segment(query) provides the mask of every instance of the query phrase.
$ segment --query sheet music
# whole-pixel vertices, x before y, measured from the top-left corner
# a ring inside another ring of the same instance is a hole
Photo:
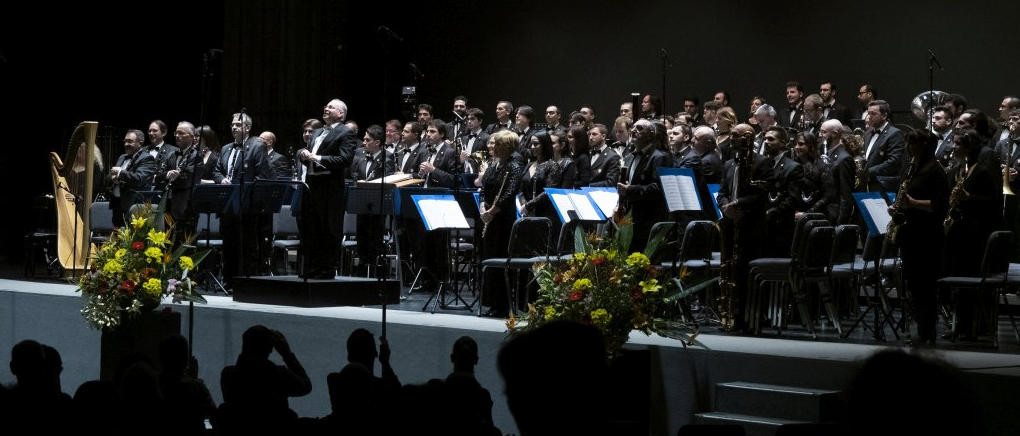
[[[667,203],[670,212],[679,211],[701,211],[701,206],[698,197],[697,190],[692,177],[681,175],[660,175],[663,190]]]
[[[575,193],[571,192],[569,197],[574,206],[574,207],[579,219],[585,221],[600,221],[603,219],[596,210],[589,197],[581,193]]]
[[[446,229],[456,228],[463,229],[470,228],[462,211],[456,200],[424,199],[419,201],[419,206],[426,221],[427,226],[430,230],[447,228]]]
[[[564,194],[560,194],[551,194],[549,195],[552,200],[555,204],[556,208],[560,211],[561,215],[561,219],[565,222],[570,222],[570,218],[568,212],[575,209],[573,204],[570,199],[568,195]]]
[[[604,216],[608,217],[612,216],[616,208],[619,198],[619,194],[615,192],[599,190],[588,191],[588,194],[602,212]]]
[[[875,224],[879,233],[884,235],[887,231],[888,224],[891,220],[891,217],[888,212],[888,205],[884,200],[877,198],[865,198],[860,201],[871,217]]]
[[[381,178],[383,183],[391,184],[411,179],[412,175],[410,174],[401,174],[394,174]],[[380,179],[376,178],[367,181],[366,183],[379,183]]]

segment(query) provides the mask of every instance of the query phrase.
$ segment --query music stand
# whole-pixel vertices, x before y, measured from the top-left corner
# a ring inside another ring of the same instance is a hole
[[[421,222],[421,218],[417,211],[412,199],[412,195],[437,195],[448,194],[451,190],[443,188],[401,187],[397,187],[394,192],[394,216],[398,217],[406,223],[416,225]],[[398,271],[398,280],[403,284],[403,260],[401,256],[400,241],[400,237],[396,237],[396,247]],[[415,277],[410,286],[407,295],[401,298],[405,299],[410,296],[411,291],[418,282],[422,274],[423,268],[419,268],[415,273]]]
[[[479,205],[475,198],[478,193],[475,189],[469,190],[457,190],[452,192],[461,209],[464,214],[466,219],[471,219],[475,226],[471,228],[473,249],[471,259],[472,262],[476,267],[473,281],[468,277],[469,285],[472,295],[478,295],[476,287],[480,282],[478,275],[480,271],[477,267],[479,262],[480,244],[480,239],[476,235],[477,223],[481,221]],[[458,252],[454,256],[454,266],[452,278],[453,282],[451,286],[456,297],[454,301],[459,300],[466,302],[459,294],[462,285],[458,279],[461,265],[459,253],[460,235],[461,229],[458,228],[454,230],[454,237],[458,244],[457,248]],[[463,309],[471,310],[478,301],[476,296],[476,300],[467,305]]]
[[[360,182],[355,186],[349,187],[346,198],[346,211],[351,214],[377,216],[381,219],[391,218],[391,228],[393,222],[392,217],[394,213],[394,193],[395,185],[383,183],[381,187],[373,183]],[[380,234],[380,239],[375,241],[357,241],[358,244],[371,242],[380,246],[378,256],[385,256],[387,251]],[[377,268],[381,270],[382,262],[378,259],[373,259]],[[377,277],[382,278],[382,271],[376,271]],[[379,195],[382,189],[382,196]]]
[[[425,226],[425,230],[429,232],[442,231],[441,235],[444,242],[444,248],[449,249],[449,230],[470,228],[461,209],[461,205],[453,195],[413,195],[412,200]],[[445,300],[446,282],[440,282],[437,290],[426,302],[421,310],[425,310],[434,301],[432,312],[434,313],[437,307],[470,310],[471,306],[459,296],[459,292],[454,292],[454,302],[460,301],[462,305],[457,306],[449,305]],[[423,267],[420,272],[428,272]]]
[[[239,209],[240,215],[253,215],[257,217],[264,215],[271,215],[280,211],[285,199],[303,183],[298,181],[282,180],[256,179],[253,183],[245,185]],[[263,244],[260,240],[256,245],[256,254],[259,261],[263,259]],[[246,276],[251,276],[251,271],[245,270]],[[262,222],[256,222],[257,226]]]
[[[205,231],[206,239],[206,247],[211,249],[211,234],[210,227],[212,213],[220,214],[226,213],[236,205],[238,185],[205,184],[195,185],[190,198],[193,211],[197,214],[206,213],[206,221]],[[207,269],[203,268],[204,278],[213,282],[224,295],[230,295],[220,280]]]

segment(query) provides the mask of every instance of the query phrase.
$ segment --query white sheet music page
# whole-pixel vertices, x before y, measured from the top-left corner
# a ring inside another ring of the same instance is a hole
[[[888,206],[884,200],[875,198],[868,198],[860,200],[864,206],[874,222],[880,234],[886,234],[888,225],[891,220],[891,217],[888,212]]]
[[[391,184],[411,179],[412,175],[410,174],[394,174],[382,178],[383,183]],[[379,183],[381,179],[377,178],[366,181],[368,183]]]
[[[616,192],[604,191],[600,190],[593,190],[588,192],[588,194],[606,217],[611,217],[615,211],[618,201],[620,195]]]
[[[692,177],[679,175],[661,175],[660,178],[667,203],[670,212],[679,211],[697,211],[701,209],[698,199],[697,190]]]
[[[590,199],[586,195],[578,193],[570,193],[569,195],[570,199],[574,206],[579,219],[585,221],[600,221],[601,219]]]
[[[419,201],[419,206],[421,207],[429,229],[439,229],[443,228],[450,229],[454,228],[463,229],[470,228],[456,200],[448,200],[426,199]]]
[[[565,222],[569,222],[570,218],[568,212],[575,209],[570,199],[567,195],[563,194],[550,194],[551,199],[555,203],[556,207],[561,213],[561,219]]]

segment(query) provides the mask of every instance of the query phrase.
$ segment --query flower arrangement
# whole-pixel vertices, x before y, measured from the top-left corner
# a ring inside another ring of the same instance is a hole
[[[625,218],[618,223],[619,230],[608,240],[596,235],[585,235],[579,227],[575,233],[575,252],[569,261],[557,264],[539,263],[533,269],[539,289],[537,298],[519,324],[512,317],[508,324],[511,333],[529,331],[554,320],[565,320],[594,325],[604,336],[607,353],[611,358],[617,354],[634,329],[649,335],[653,332],[691,342],[697,334],[697,328],[673,320],[683,302],[682,298],[695,290],[685,290],[684,281],[689,280],[690,274],[683,268],[677,277],[662,277],[658,267],[650,262],[666,237],[665,233],[654,235],[644,253],[636,252],[628,253],[633,225]]]
[[[91,257],[89,270],[78,280],[79,290],[85,299],[85,304],[81,312],[91,327],[98,329],[115,327],[120,324],[122,311],[131,316],[156,308],[165,297],[171,297],[173,302],[188,301],[204,303],[204,298],[194,291],[191,277],[196,267],[206,255],[207,251],[189,256],[184,254],[194,247],[183,244],[173,250],[171,236],[173,227],[168,231],[160,231],[155,226],[156,219],[162,219],[161,208],[154,208],[151,204],[147,204],[133,215],[129,225],[114,230],[110,238]]]

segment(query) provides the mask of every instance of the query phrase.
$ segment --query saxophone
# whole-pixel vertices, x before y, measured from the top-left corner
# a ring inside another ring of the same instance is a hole
[[[729,219],[729,223],[733,228],[731,240],[722,240],[722,246],[724,250],[729,249],[728,256],[722,256],[719,284],[720,288],[720,303],[721,307],[720,316],[724,328],[732,328],[735,322],[734,296],[736,295],[736,270],[740,252],[739,241],[739,227],[734,219]],[[737,180],[731,195],[731,202],[738,202],[740,189],[746,180],[749,184],[752,169],[747,165],[749,158],[749,152],[745,151],[738,151],[734,158],[734,176]],[[719,232],[725,238],[726,232]]]
[[[898,232],[902,225],[905,219],[905,199],[908,194],[909,185],[916,171],[916,158],[912,158],[908,166],[896,195],[895,201],[891,207],[891,219],[887,226],[887,231],[886,236],[889,241],[894,243],[898,243]]]
[[[944,229],[947,235],[949,233],[955,222],[959,217],[959,208],[960,202],[964,200],[963,196],[967,193],[963,187],[974,171],[976,164],[969,167],[964,163],[957,173],[956,177],[957,181],[950,194],[948,205],[948,210],[947,215],[944,221]]]

